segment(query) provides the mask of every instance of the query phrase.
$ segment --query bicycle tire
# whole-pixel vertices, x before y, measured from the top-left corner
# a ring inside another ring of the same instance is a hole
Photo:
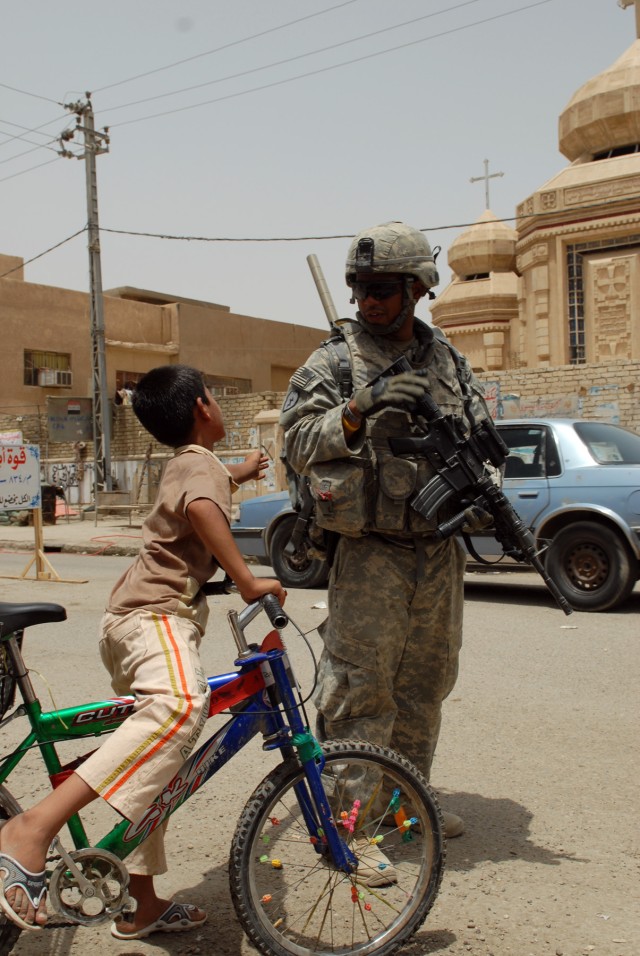
[[[442,877],[445,853],[441,814],[434,794],[425,779],[410,762],[393,751],[361,741],[327,741],[323,746],[325,761],[322,776],[335,820],[342,836],[354,851],[360,865],[352,874],[341,873],[317,851],[304,823],[294,788],[305,776],[297,761],[287,761],[271,771],[253,793],[240,818],[232,843],[230,859],[230,888],[237,916],[250,940],[264,956],[390,956],[421,926],[434,902]],[[378,849],[383,850],[397,880],[394,884],[371,887],[359,874],[372,874],[371,839],[382,836]],[[356,804],[351,797],[362,788],[355,833],[342,829],[340,816],[351,812]],[[403,814],[414,824],[398,827],[386,795],[399,791]]]
[[[22,931],[21,928],[14,923],[0,909],[0,956],[7,956],[13,949]],[[10,792],[6,787],[0,785],[0,822],[5,821],[14,816],[22,812],[22,809]]]

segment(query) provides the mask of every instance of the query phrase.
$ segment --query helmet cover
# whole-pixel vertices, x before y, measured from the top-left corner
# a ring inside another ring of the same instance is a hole
[[[435,259],[428,241],[420,231],[400,222],[388,222],[362,231],[353,240],[348,251],[345,268],[346,283],[350,286],[358,279],[368,274],[374,275],[382,273],[401,274],[418,278],[428,290],[439,283],[439,278],[435,263]]]

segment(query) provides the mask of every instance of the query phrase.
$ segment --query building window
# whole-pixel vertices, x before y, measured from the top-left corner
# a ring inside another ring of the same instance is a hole
[[[226,377],[213,375],[204,373],[204,378],[206,386],[214,397],[221,397],[247,393],[251,392],[251,380],[233,377]]]
[[[589,251],[604,252],[636,247],[640,242],[640,233],[567,246],[568,329],[569,353],[569,364],[578,365],[586,363],[586,346],[583,277],[583,255]]]
[[[54,386],[61,387],[70,387],[72,383],[72,376],[70,360],[70,354],[36,350],[24,350],[24,384],[31,386],[50,387]]]

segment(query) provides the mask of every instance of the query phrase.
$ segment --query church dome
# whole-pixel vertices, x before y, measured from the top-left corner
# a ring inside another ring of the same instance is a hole
[[[586,155],[591,159],[598,154],[640,143],[640,39],[638,39],[613,65],[587,82],[576,92],[559,118],[559,149],[571,162]]]
[[[499,221],[490,210],[486,210],[476,223],[458,237],[452,244],[448,253],[448,263],[453,272],[460,277],[483,275],[495,272],[506,272],[515,270],[515,254],[516,232],[504,223]]]

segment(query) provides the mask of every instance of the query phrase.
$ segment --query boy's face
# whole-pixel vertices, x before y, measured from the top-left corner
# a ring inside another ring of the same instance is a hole
[[[207,409],[210,417],[209,426],[211,440],[214,444],[225,437],[225,428],[220,407],[213,397],[208,388],[205,388],[205,394],[208,401]]]

